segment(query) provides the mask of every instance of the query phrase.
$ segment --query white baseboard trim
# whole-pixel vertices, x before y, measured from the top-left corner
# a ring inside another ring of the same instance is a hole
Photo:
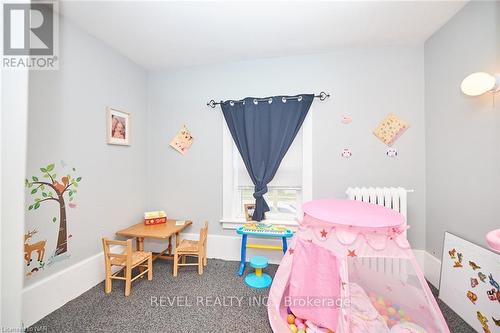
[[[104,280],[104,263],[103,254],[99,253],[65,269],[43,279],[23,289],[22,294],[22,321],[24,326],[28,327],[52,312],[96,285]]]
[[[440,274],[441,266],[441,261],[429,253],[424,250],[413,250],[415,256],[417,261],[421,268],[424,273],[426,279],[434,286],[439,289]]]
[[[425,272],[425,251],[423,250],[414,249],[413,252],[417,262],[422,270],[423,271]]]
[[[439,289],[440,285],[441,264],[441,260],[435,257],[429,253],[424,251],[425,255],[424,266],[425,275],[429,282]]]
[[[24,326],[28,327],[71,300],[103,281],[104,273],[103,254],[99,253],[65,269],[41,280],[23,289],[22,319]],[[240,253],[241,237],[224,235],[208,235],[207,257],[211,258],[235,261],[240,261]],[[435,286],[439,287],[440,264],[439,260],[423,250],[413,250],[419,264],[423,270],[427,279]],[[267,257],[270,263],[279,264],[283,254],[279,251],[270,251],[254,249],[247,249],[247,260],[254,255],[263,255]],[[146,241],[145,246],[147,250],[157,252],[165,248],[167,244],[157,241]],[[281,245],[281,240],[260,238],[255,242],[277,245]],[[181,234],[184,239],[198,239],[199,235],[193,233]],[[253,239],[248,241],[253,242]]]

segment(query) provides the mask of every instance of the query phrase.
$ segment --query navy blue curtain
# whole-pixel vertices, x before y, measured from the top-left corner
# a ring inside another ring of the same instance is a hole
[[[263,196],[268,190],[267,185],[274,177],[282,160],[300,129],[307,114],[314,98],[314,94],[306,94],[297,96],[278,96],[259,99],[248,97],[241,101],[224,101],[221,106],[226,122],[255,188],[254,197],[256,201],[256,208],[253,215],[255,221],[262,221],[269,208]]]

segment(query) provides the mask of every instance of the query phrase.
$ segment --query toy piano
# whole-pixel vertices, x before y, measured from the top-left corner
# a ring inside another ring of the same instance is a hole
[[[283,226],[260,223],[248,223],[236,229],[237,233],[238,234],[242,235],[241,250],[241,257],[239,271],[239,275],[242,276],[245,269],[246,257],[246,249],[248,248],[272,250],[280,250],[286,253],[287,249],[287,238],[293,237],[294,231]],[[282,238],[282,245],[251,244],[247,244],[247,240],[248,236],[254,237],[273,238]]]

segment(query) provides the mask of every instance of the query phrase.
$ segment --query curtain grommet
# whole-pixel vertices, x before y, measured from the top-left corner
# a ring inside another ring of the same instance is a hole
[[[273,100],[272,98],[269,98],[268,101],[269,104],[272,104]]]
[[[256,99],[254,99],[253,102],[255,105],[258,105],[258,100]]]
[[[303,96],[299,96],[298,99],[299,102],[301,102],[303,98],[301,97]]]
[[[282,97],[282,102],[285,103],[286,103],[287,99],[284,97]]]
[[[234,106],[235,104],[235,102],[233,101],[231,101],[229,102],[230,106]]]

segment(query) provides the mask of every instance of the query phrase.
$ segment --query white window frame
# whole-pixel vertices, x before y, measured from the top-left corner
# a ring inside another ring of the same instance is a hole
[[[240,226],[245,222],[245,218],[235,217],[238,215],[235,209],[239,204],[239,200],[238,190],[236,184],[237,180],[236,163],[239,152],[235,149],[233,149],[234,145],[233,140],[224,118],[222,116],[223,128],[222,142],[223,146],[223,164],[222,168],[223,176],[223,216],[220,221],[224,229],[235,229]],[[312,119],[313,109],[311,108],[303,123],[302,128],[302,188],[301,192],[302,202],[306,202],[312,200],[312,140]],[[294,226],[298,226],[298,219],[292,220],[288,219],[286,220],[265,220],[266,223]],[[297,217],[298,218],[302,216],[301,206],[299,207]]]

